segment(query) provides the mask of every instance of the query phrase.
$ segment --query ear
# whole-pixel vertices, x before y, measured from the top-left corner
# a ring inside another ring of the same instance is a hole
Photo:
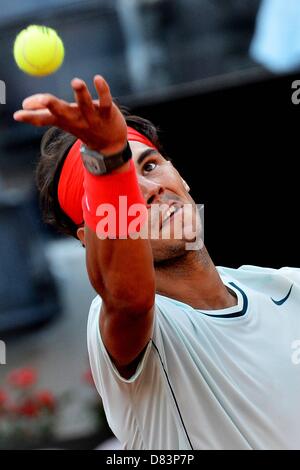
[[[184,179],[181,177],[182,181],[183,184],[186,191],[189,192],[190,192],[190,188]]]
[[[81,243],[84,248],[85,246],[85,234],[84,227],[81,227],[77,229],[77,236]]]

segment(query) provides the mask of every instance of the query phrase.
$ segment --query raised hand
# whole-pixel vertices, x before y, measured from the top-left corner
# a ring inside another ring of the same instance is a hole
[[[24,109],[14,112],[14,119],[20,122],[29,123],[36,126],[56,126],[66,131],[80,139],[90,148],[106,153],[107,155],[115,153],[123,149],[126,143],[127,135],[127,129],[126,122],[121,112],[113,102],[108,84],[103,77],[97,74],[94,78],[94,85],[100,100],[93,100],[85,83],[82,79],[75,78],[70,82],[73,89],[76,103],[69,103],[50,94],[35,94],[25,99],[22,105]]]

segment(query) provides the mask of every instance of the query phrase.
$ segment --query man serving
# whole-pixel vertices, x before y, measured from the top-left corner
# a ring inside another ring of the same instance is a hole
[[[13,114],[16,120],[39,126],[52,126],[43,137],[41,157],[37,169],[37,182],[45,221],[64,233],[78,238],[86,248],[86,264],[90,281],[98,294],[91,305],[88,322],[88,348],[93,377],[102,400],[109,425],[125,449],[177,450],[200,449],[300,449],[299,420],[300,366],[293,361],[294,347],[300,337],[300,270],[295,268],[274,269],[246,266],[236,269],[215,267],[205,247],[200,243],[198,249],[187,249],[188,243],[198,238],[201,224],[197,224],[197,207],[189,193],[189,188],[160,147],[156,128],[148,121],[124,112],[113,102],[108,85],[102,76],[93,78],[99,100],[93,100],[85,83],[78,78],[71,81],[76,101],[70,104],[50,94],[34,95],[24,100],[23,109]],[[121,203],[123,197],[126,201],[126,214]],[[178,238],[178,228],[182,229],[182,236]],[[164,208],[153,212],[153,207]]]

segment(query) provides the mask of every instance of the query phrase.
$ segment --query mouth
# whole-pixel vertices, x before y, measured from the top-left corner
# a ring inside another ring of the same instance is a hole
[[[170,220],[174,217],[174,215],[182,209],[182,208],[181,204],[180,206],[173,203],[164,213],[162,216],[162,220],[160,226],[160,231],[164,225]]]

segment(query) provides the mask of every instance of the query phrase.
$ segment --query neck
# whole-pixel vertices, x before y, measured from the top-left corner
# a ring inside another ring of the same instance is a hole
[[[192,251],[185,252],[182,256],[156,264],[156,291],[160,294],[177,300],[185,303],[195,308],[209,310],[221,309],[234,306],[237,302],[236,298],[226,287],[223,283],[218,272],[211,259],[205,247],[198,252]]]

